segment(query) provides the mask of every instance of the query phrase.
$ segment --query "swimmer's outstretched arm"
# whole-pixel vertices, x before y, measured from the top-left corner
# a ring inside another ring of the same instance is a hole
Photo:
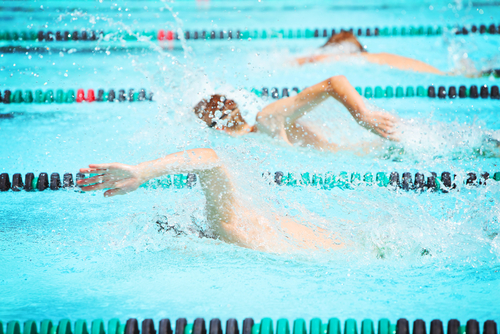
[[[437,68],[426,63],[415,59],[388,53],[374,53],[362,52],[364,53],[344,54],[327,54],[315,55],[307,57],[297,58],[296,61],[298,65],[303,65],[307,63],[325,62],[328,61],[344,60],[348,58],[359,57],[363,57],[369,62],[380,65],[386,65],[392,68],[395,68],[403,70],[442,75],[454,75],[452,74],[443,72]]]
[[[305,89],[295,96],[282,99],[272,103],[264,108],[257,116],[257,125],[263,130],[275,135],[280,135],[284,140],[288,141],[286,133],[286,129],[297,120],[320,104],[331,96],[344,105],[358,123],[367,129],[384,138],[395,139],[397,121],[394,116],[388,113],[379,111],[374,111],[367,108],[362,98],[354,88],[348,81],[345,76],[339,75],[330,78]]]
[[[226,167],[222,165],[216,153],[211,149],[194,149],[171,154],[156,160],[144,162],[134,166],[120,163],[92,164],[87,168],[79,169],[82,174],[100,174],[87,179],[79,180],[78,184],[83,191],[91,191],[108,189],[103,195],[107,197],[125,194],[136,190],[139,186],[148,180],[168,174],[195,172],[199,177],[200,184],[206,198],[207,220],[211,222],[216,233],[224,239],[229,239],[223,225],[233,220],[234,212],[232,204],[233,200],[233,186],[227,173]]]

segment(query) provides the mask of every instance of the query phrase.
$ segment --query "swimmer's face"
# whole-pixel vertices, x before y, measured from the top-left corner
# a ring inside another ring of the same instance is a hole
[[[220,95],[214,95],[208,100],[202,100],[193,110],[197,116],[201,119],[210,127],[218,129],[230,128],[246,123],[242,117],[237,104],[232,100]]]

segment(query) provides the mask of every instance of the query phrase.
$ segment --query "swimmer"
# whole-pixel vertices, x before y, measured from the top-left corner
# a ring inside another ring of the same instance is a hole
[[[213,150],[199,148],[175,153],[156,160],[141,163],[135,166],[118,163],[98,164],[92,164],[87,168],[80,169],[80,173],[91,174],[100,174],[87,179],[78,180],[78,184],[84,192],[106,189],[104,196],[108,197],[125,194],[134,191],[142,184],[149,180],[166,174],[187,173],[196,173],[206,200],[206,208],[207,220],[216,237],[222,241],[257,250],[275,253],[283,253],[304,250],[336,250],[342,248],[343,244],[336,235],[318,227],[313,228],[308,227],[297,219],[276,214],[270,219],[259,213],[259,209],[250,202],[239,199],[230,175],[227,169]]]
[[[344,105],[358,124],[381,137],[397,141],[397,121],[395,117],[387,112],[371,110],[366,106],[362,98],[344,76],[334,76],[319,83],[305,89],[297,95],[278,100],[266,106],[257,114],[256,125],[251,126],[243,118],[236,102],[221,95],[213,95],[208,99],[204,99],[193,108],[194,114],[212,128],[225,132],[230,135],[235,136],[243,135],[253,132],[262,132],[271,136],[280,138],[286,143],[290,145],[312,146],[317,149],[336,152],[342,149],[352,149],[353,146],[342,146],[331,143],[319,133],[315,133],[315,130],[300,123],[300,118],[330,97],[332,97]]]
[[[424,62],[410,58],[388,53],[368,53],[355,36],[349,32],[343,31],[338,34],[333,35],[321,48],[325,53],[299,58],[296,60],[299,65],[310,63],[345,60],[354,57],[362,58],[371,63],[388,66],[396,69],[441,75],[446,75],[450,76],[459,75],[464,75],[468,77],[480,77],[484,74],[478,71],[470,61],[462,64],[462,68],[452,72],[444,72]],[[490,71],[483,73],[492,73]]]

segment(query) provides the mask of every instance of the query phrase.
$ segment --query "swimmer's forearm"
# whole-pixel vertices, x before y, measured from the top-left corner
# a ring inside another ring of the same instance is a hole
[[[361,96],[349,82],[345,76],[336,76],[327,80],[328,84],[327,88],[330,95],[338,101],[344,105],[344,106],[351,114],[356,120],[359,120],[363,114],[367,112],[368,110]]]
[[[202,170],[211,169],[220,165],[219,159],[216,153],[211,149],[192,149],[171,154],[159,159],[138,164],[136,167],[139,171],[141,180],[145,182],[151,179],[167,174],[194,172]]]

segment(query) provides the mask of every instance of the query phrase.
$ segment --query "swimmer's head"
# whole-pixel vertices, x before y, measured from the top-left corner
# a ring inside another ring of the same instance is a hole
[[[225,129],[223,128],[231,129],[247,123],[245,121],[242,117],[237,104],[232,100],[227,98],[223,95],[214,94],[208,99],[201,100],[193,109],[193,111],[197,117],[204,121],[209,127],[220,129]]]
[[[347,43],[352,44],[358,52],[366,52],[366,51],[361,44],[353,34],[349,32],[345,31],[342,31],[339,33],[331,36],[328,40],[322,47],[323,48],[333,46],[338,46],[342,44]]]

